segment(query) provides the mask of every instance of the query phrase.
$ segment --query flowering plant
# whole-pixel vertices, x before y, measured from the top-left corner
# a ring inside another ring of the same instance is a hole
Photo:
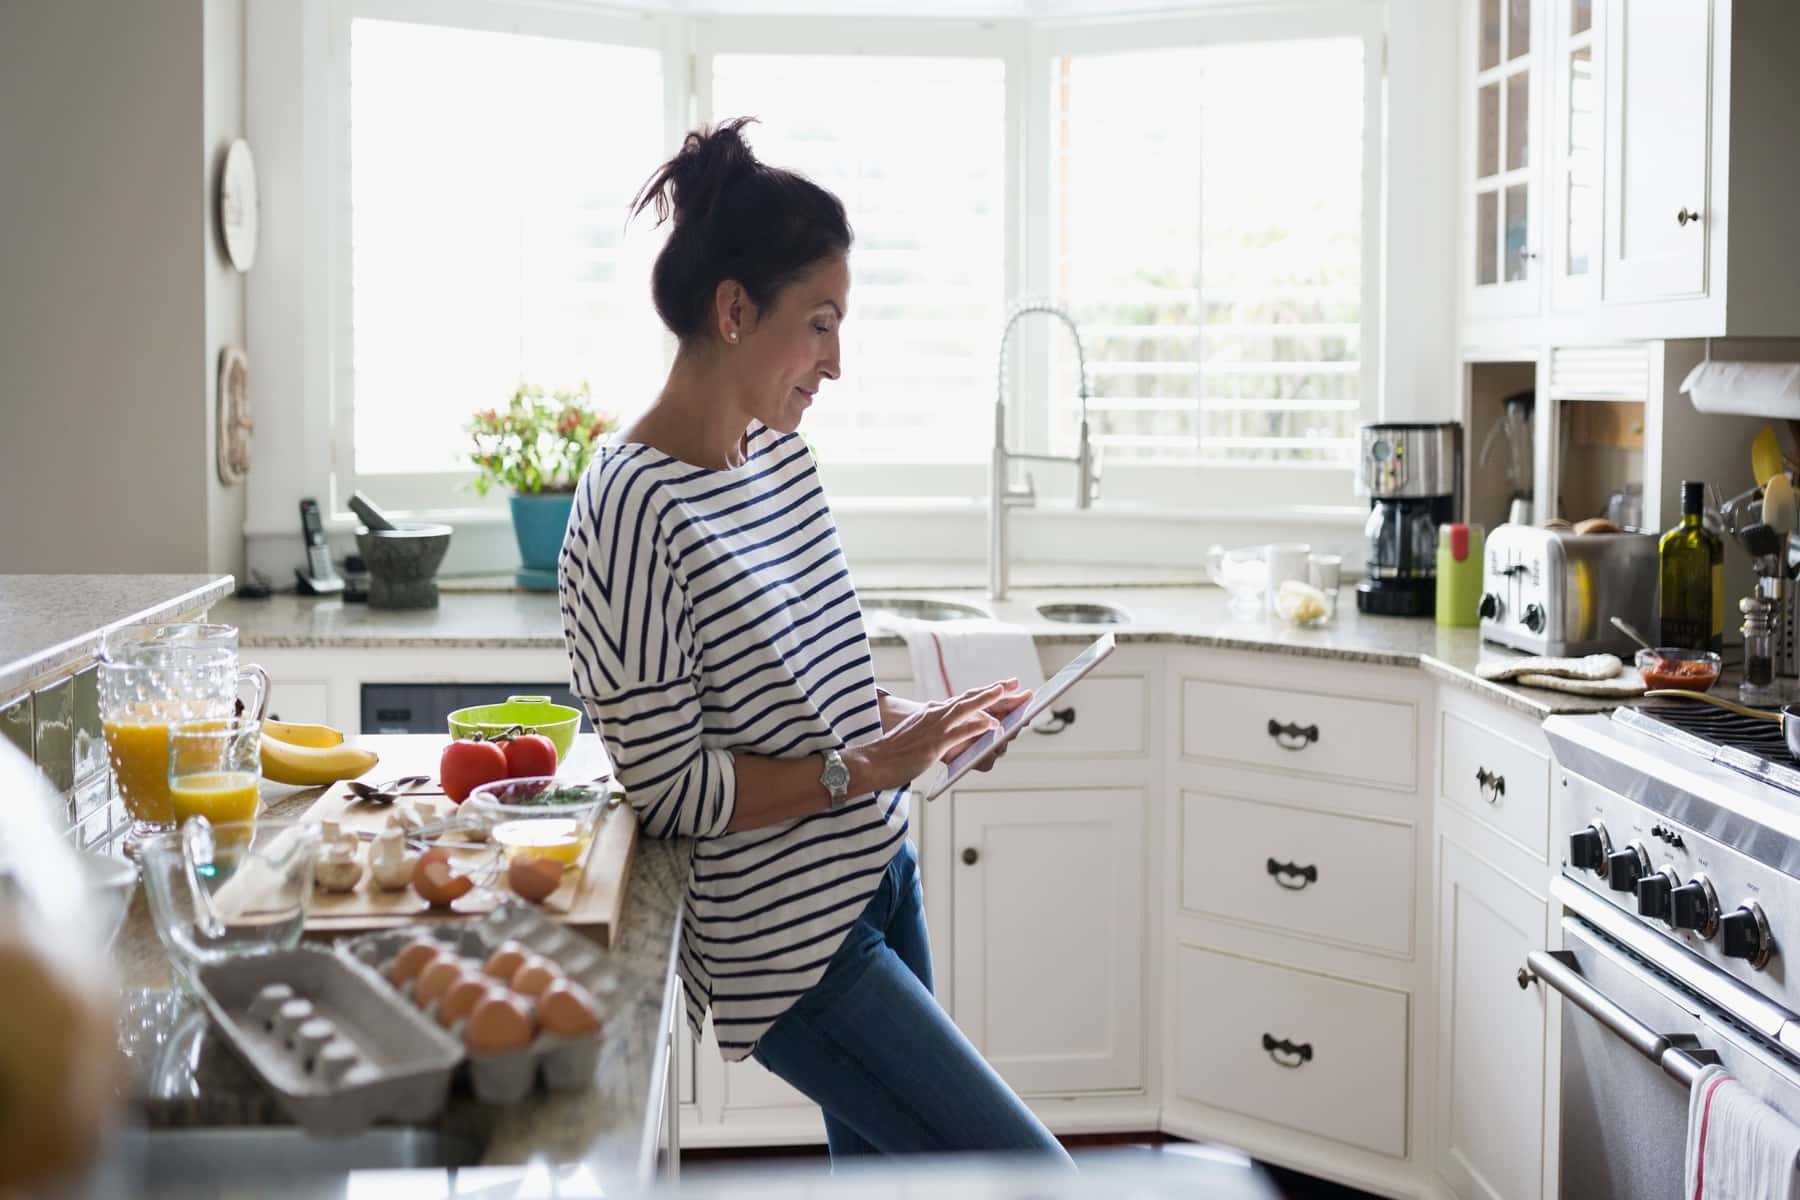
[[[498,485],[518,494],[573,491],[590,461],[601,438],[618,427],[617,418],[593,408],[588,384],[584,381],[578,388],[548,392],[535,384],[521,384],[513,393],[506,408],[478,410],[468,428],[475,445],[469,457],[478,470],[473,487],[482,495]]]

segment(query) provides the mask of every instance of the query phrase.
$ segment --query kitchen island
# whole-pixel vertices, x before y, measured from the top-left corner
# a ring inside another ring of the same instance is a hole
[[[569,1093],[535,1092],[520,1104],[504,1107],[480,1104],[462,1086],[452,1091],[450,1105],[430,1130],[465,1148],[480,1165],[579,1164],[606,1191],[641,1185],[654,1171],[673,1084],[672,1023],[681,1011],[674,965],[689,858],[688,841],[642,838],[631,864],[621,922],[608,953],[627,981],[619,996],[620,1010],[609,1019],[593,1088]],[[115,949],[125,991],[120,1039],[134,1067],[133,1112],[152,1132],[232,1128],[252,1146],[256,1128],[280,1135],[287,1121],[274,1098],[207,1027],[204,1012],[171,992],[169,965],[140,888]],[[446,738],[439,735],[356,739],[382,756],[369,778],[377,780],[415,771],[432,772]],[[266,816],[298,817],[318,798],[322,789],[292,789],[264,782]],[[569,757],[599,753],[598,740],[586,734]]]

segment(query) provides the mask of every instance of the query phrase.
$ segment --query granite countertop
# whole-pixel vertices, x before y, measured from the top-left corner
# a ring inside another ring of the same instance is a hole
[[[1051,622],[1038,614],[1037,605],[1089,599],[1121,608],[1129,619],[1112,628],[1121,643],[1181,644],[1421,669],[1533,717],[1609,711],[1618,701],[1482,681],[1474,671],[1484,661],[1517,657],[1513,651],[1483,642],[1475,628],[1446,628],[1422,619],[1370,616],[1357,612],[1350,587],[1341,590],[1336,619],[1323,629],[1296,629],[1274,619],[1241,620],[1229,612],[1224,591],[1210,585],[1079,588],[1017,588],[1006,602],[989,602],[981,588],[919,590],[863,586],[864,606],[873,610],[880,594],[935,598],[969,604],[1029,629],[1041,644],[1085,644],[1102,627]],[[488,590],[444,594],[437,610],[381,611],[335,599],[280,595],[264,601],[228,600],[214,609],[214,618],[238,625],[245,648],[562,648],[557,597],[546,593]],[[871,616],[870,636],[876,646],[900,646],[902,639]]]
[[[441,1132],[471,1138],[483,1146],[483,1165],[518,1165],[546,1157],[559,1164],[583,1163],[607,1191],[638,1185],[654,1165],[666,1067],[664,1034],[679,1003],[675,956],[691,842],[641,838],[631,866],[621,923],[608,954],[629,980],[622,1009],[608,1020],[595,1088],[555,1094],[538,1090],[516,1106],[483,1105],[459,1087],[436,1126]],[[170,989],[170,970],[140,886],[114,949],[125,992],[120,1040],[133,1067],[133,1105],[150,1127],[246,1126],[287,1124],[273,1097],[209,1027],[203,1010]],[[372,736],[355,740],[382,755],[376,778],[434,768],[446,736]],[[321,793],[321,789],[294,789],[264,782],[266,816],[299,816]],[[581,735],[570,757],[601,754],[595,735]]]
[[[69,664],[94,655],[105,630],[119,624],[176,618],[203,611],[232,592],[232,576],[192,575],[0,575],[0,700]]]

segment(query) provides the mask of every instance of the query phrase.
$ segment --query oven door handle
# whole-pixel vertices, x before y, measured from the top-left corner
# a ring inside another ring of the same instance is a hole
[[[1597,989],[1582,976],[1575,956],[1570,951],[1529,951],[1525,968],[1658,1066],[1666,1073],[1691,1089],[1703,1067],[1719,1063],[1717,1053],[1700,1047],[1690,1037],[1665,1035],[1655,1032]]]

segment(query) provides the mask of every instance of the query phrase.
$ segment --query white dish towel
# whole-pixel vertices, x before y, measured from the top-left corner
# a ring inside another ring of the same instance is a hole
[[[970,689],[1017,677],[1020,688],[1037,689],[1044,681],[1033,637],[1021,626],[989,619],[962,619],[938,622],[885,617],[882,622],[906,640],[915,682],[913,698],[926,701],[941,700]]]
[[[1796,1200],[1800,1193],[1795,1184],[1800,1163],[1800,1129],[1758,1098],[1721,1067],[1710,1066],[1702,1070],[1690,1094],[1683,1200]]]

